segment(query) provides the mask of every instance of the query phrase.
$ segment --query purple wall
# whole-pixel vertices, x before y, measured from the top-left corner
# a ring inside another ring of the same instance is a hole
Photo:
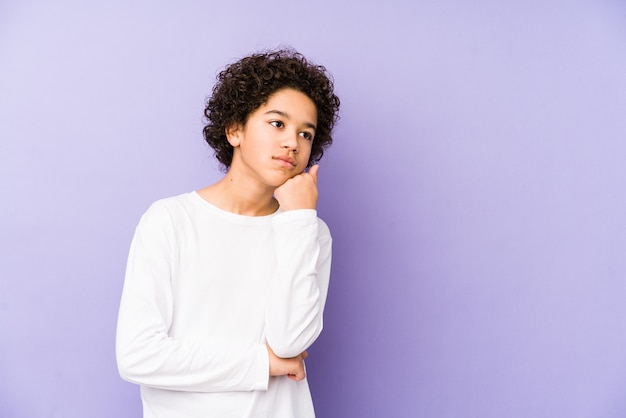
[[[372,417],[626,417],[626,82],[626,8],[621,1],[532,1],[518,6],[499,1],[340,2],[324,0],[308,4],[234,1],[217,7],[201,0],[172,3],[102,1],[99,5],[67,0],[48,2],[6,0],[0,4],[0,400],[0,417],[128,418],[141,416],[138,389],[118,378],[114,358],[114,330],[127,250],[138,216],[154,199],[202,187],[220,176],[200,135],[202,105],[217,72],[224,64],[248,52],[287,42],[333,71],[344,107],[335,142],[320,170],[322,192],[320,212],[334,231],[335,253],[325,332],[310,352],[309,375],[319,418]]]

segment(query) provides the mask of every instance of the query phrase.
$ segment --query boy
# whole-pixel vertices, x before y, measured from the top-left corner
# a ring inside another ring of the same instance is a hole
[[[327,225],[316,216],[318,161],[332,141],[331,131],[338,118],[339,101],[324,67],[313,65],[294,50],[282,50],[251,55],[222,70],[205,109],[207,123],[202,133],[225,170],[225,176],[218,182],[203,189],[155,202],[141,218],[131,245],[118,321],[116,350],[119,372],[124,379],[141,385],[144,418],[182,418],[235,417],[302,418],[315,417],[305,373],[306,350],[320,334],[331,264],[331,238]]]

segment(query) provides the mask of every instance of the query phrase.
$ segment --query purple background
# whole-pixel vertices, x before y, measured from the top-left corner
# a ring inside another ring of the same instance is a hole
[[[114,355],[114,331],[127,251],[137,218],[153,200],[205,186],[221,176],[200,136],[203,104],[219,68],[248,52],[289,43],[333,72],[343,107],[335,143],[322,163],[320,215],[332,226],[335,254],[325,331],[311,350],[309,376],[319,417],[625,417],[626,413],[626,4],[617,0],[503,2],[499,1],[370,1],[262,2],[256,1],[102,2],[4,0],[0,5],[0,417],[126,418],[141,416],[138,388],[118,378]]]

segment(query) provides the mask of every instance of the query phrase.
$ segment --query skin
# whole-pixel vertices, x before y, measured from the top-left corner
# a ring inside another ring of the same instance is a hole
[[[251,113],[245,125],[230,126],[226,132],[227,139],[233,147],[233,159],[228,172],[221,180],[214,184],[198,191],[199,195],[212,204],[222,209],[233,213],[250,216],[264,216],[275,212],[280,207],[284,211],[316,208],[318,197],[317,180],[319,166],[315,165],[305,172],[314,138],[317,121],[317,109],[312,100],[301,92],[291,89],[282,89],[271,95],[267,102]],[[293,358],[281,358],[275,355],[270,346],[267,345],[271,376],[285,375],[294,380],[305,379],[304,360],[307,356],[306,351]]]

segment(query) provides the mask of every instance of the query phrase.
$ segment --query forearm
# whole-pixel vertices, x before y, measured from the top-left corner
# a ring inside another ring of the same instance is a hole
[[[116,352],[119,371],[122,378],[137,384],[172,390],[205,392],[267,390],[269,363],[267,351],[264,344],[239,344],[227,342],[180,340],[169,337],[163,328],[158,325],[158,318],[141,317],[141,312],[121,311],[117,337]]]
[[[323,315],[330,272],[331,254],[331,238],[325,225],[320,226],[315,211],[298,211],[299,213],[283,214],[276,226],[276,244],[277,274],[272,287],[267,315],[267,341],[279,357],[294,357],[306,350],[320,334],[323,326]]]
[[[243,343],[237,343],[237,339],[220,338],[212,334],[193,332],[180,335],[171,330],[175,314],[171,272],[174,268],[171,260],[175,259],[173,228],[154,226],[145,222],[138,227],[130,249],[118,320],[116,350],[119,372],[124,379],[140,384],[164,389],[209,392],[266,389],[268,380],[268,355],[263,341],[250,340]]]

